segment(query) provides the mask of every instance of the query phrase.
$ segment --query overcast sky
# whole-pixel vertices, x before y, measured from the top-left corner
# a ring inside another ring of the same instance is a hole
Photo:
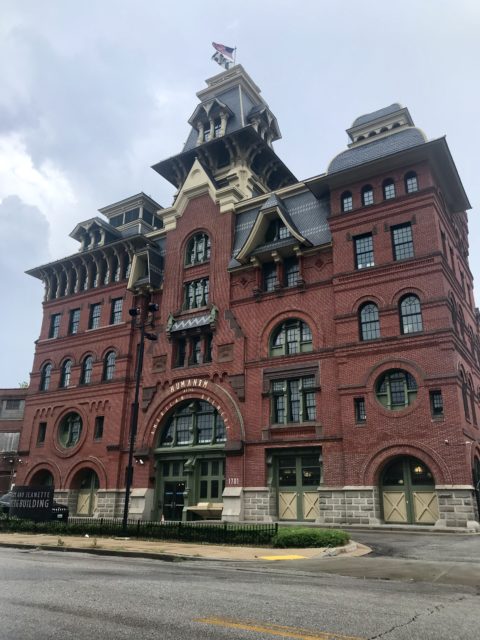
[[[324,172],[331,157],[346,147],[346,132],[354,118],[397,101],[407,106],[416,124],[432,139],[445,134],[471,203],[470,222],[471,270],[480,283],[479,157],[480,51],[480,3],[476,0],[404,0],[400,4],[383,0],[245,0],[241,3],[211,1],[95,0],[0,0],[0,387],[14,387],[28,379],[41,321],[42,283],[24,274],[24,270],[78,251],[78,244],[67,236],[78,222],[96,215],[97,209],[143,190],[165,207],[172,203],[173,188],[149,167],[180,151],[189,131],[187,121],[198,101],[195,94],[205,86],[204,80],[222,70],[211,60],[213,41],[238,48],[237,59],[257,83],[278,120],[283,138],[274,145],[277,153],[300,180]]]

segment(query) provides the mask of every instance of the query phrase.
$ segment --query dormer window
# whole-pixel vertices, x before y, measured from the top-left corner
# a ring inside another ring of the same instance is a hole
[[[206,142],[210,140],[211,136],[210,124],[208,123],[204,128],[204,141]]]
[[[214,121],[214,134],[215,138],[220,137],[221,133],[222,126],[221,125],[221,120],[220,118],[216,118]]]
[[[272,242],[288,238],[290,235],[289,231],[281,219],[277,218],[270,222],[266,233],[265,240],[266,243]]]

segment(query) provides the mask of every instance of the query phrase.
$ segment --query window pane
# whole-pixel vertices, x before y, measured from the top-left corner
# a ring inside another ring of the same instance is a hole
[[[380,338],[380,328],[378,308],[376,304],[372,303],[368,303],[361,308],[360,316],[361,332],[361,340],[370,340]]]
[[[401,260],[411,258],[414,256],[412,233],[410,223],[404,225],[400,225],[396,227],[392,227],[392,237],[394,253],[394,260]]]
[[[355,245],[356,267],[358,269],[374,266],[373,243],[373,239],[371,234],[355,237]]]

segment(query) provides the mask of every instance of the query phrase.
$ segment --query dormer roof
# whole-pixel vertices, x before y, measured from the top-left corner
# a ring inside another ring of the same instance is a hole
[[[120,236],[123,235],[107,222],[97,216],[77,224],[73,231],[68,235],[79,242],[83,241],[86,234],[90,234],[94,231],[98,230],[102,230],[106,236],[103,242],[99,242],[98,244],[107,244],[108,239],[115,240],[122,237]]]
[[[242,245],[235,255],[235,260],[239,263],[246,263],[251,255],[257,255],[274,250],[286,249],[291,248],[295,245],[312,246],[311,241],[302,234],[299,230],[281,199],[277,194],[273,193],[268,198],[262,205],[258,211],[252,225],[251,225]],[[270,242],[266,242],[266,234],[270,224],[274,219],[279,219],[285,226],[288,231],[289,236]]]

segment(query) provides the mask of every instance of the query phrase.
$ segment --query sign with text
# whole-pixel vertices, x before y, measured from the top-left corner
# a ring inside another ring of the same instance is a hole
[[[10,504],[10,515],[25,519],[40,521],[50,520],[52,511],[54,491],[54,487],[42,486],[44,487],[26,486],[14,486],[12,490],[12,496]]]

